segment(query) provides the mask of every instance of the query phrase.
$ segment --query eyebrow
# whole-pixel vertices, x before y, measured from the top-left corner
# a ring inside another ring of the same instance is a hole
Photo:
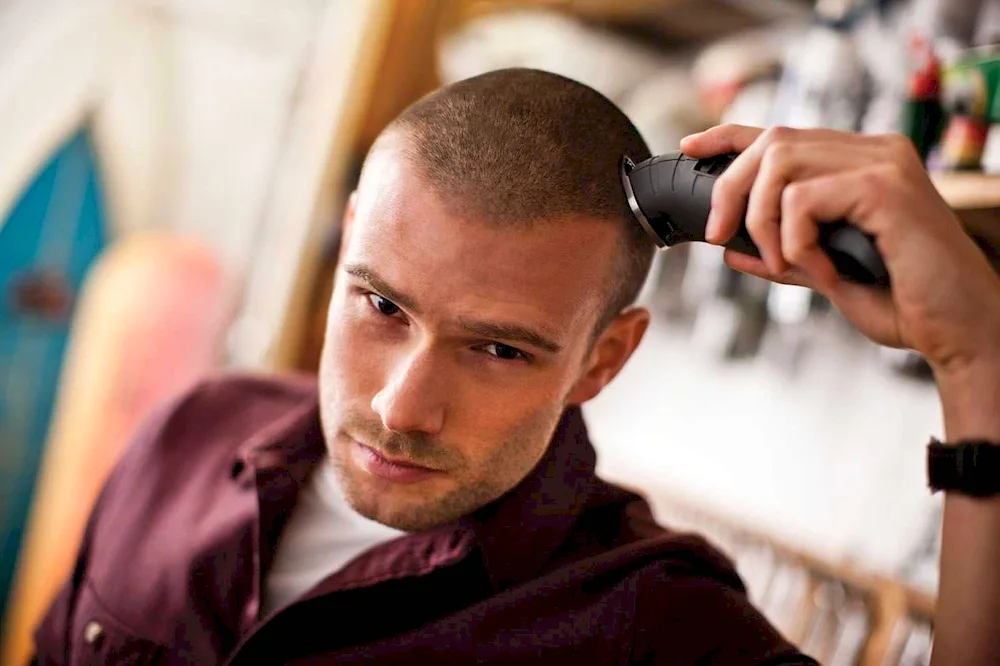
[[[404,308],[419,315],[420,309],[414,299],[400,292],[393,288],[373,270],[366,266],[359,264],[349,264],[344,267],[345,272],[365,282],[383,297]]]
[[[562,351],[562,346],[544,335],[532,329],[518,325],[463,319],[459,319],[458,323],[465,330],[475,335],[490,338],[495,338],[517,342],[524,343],[554,354]]]
[[[563,346],[545,335],[531,328],[520,325],[459,318],[458,323],[461,328],[470,333],[479,336],[523,343],[554,354],[562,351]],[[414,299],[392,287],[372,269],[362,264],[349,264],[344,267],[344,272],[357,278],[368,284],[373,290],[394,303],[416,314],[420,314],[420,309]]]

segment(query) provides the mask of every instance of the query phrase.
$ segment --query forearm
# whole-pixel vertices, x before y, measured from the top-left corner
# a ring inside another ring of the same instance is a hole
[[[975,666],[1000,664],[1000,498],[977,499],[949,492],[945,498],[940,569],[940,582],[935,624],[935,636],[932,666]],[[939,380],[947,440],[974,439],[1000,440],[1000,367],[981,365],[967,373]]]

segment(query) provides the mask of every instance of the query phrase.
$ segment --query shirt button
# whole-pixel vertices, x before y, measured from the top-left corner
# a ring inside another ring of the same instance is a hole
[[[237,458],[233,463],[230,470],[230,475],[232,480],[237,480],[243,473],[246,468],[246,463],[243,459]]]
[[[95,650],[98,650],[103,642],[105,631],[101,624],[92,620],[85,625],[83,635],[85,643],[90,646]]]

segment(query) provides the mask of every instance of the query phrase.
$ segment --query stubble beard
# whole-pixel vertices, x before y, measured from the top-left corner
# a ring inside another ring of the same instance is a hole
[[[420,434],[385,433],[379,424],[351,418],[328,441],[330,456],[345,498],[360,515],[393,528],[410,532],[425,530],[458,520],[499,498],[520,483],[535,467],[544,454],[563,409],[562,405],[551,405],[527,416],[507,432],[502,442],[487,459],[478,463],[469,462],[457,450]],[[362,442],[389,456],[407,458],[415,463],[445,470],[453,488],[437,493],[429,485],[425,496],[420,493],[422,482],[403,488],[378,489],[381,484],[354,463],[349,448],[357,445],[347,431],[363,438]]]

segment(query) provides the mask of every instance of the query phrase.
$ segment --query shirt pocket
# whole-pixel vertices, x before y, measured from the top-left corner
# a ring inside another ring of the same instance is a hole
[[[87,580],[81,588],[73,615],[72,632],[68,639],[70,645],[68,666],[153,666],[162,663],[165,649],[162,645],[139,636],[137,632],[115,617],[97,595],[91,582]]]

